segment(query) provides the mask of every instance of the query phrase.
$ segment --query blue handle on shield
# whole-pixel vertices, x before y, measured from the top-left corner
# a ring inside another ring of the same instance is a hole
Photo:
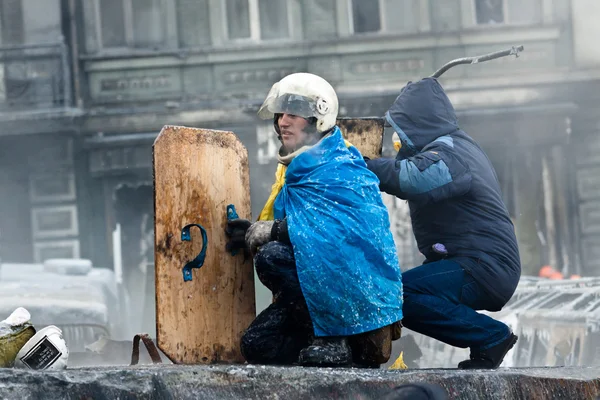
[[[227,219],[230,220],[236,219],[239,218],[234,205],[233,204],[229,204],[227,207]],[[233,256],[237,255],[238,251],[239,250],[235,249],[231,251],[231,255]]]
[[[228,220],[236,219],[239,218],[239,217],[233,204],[229,204],[227,207],[227,216]]]
[[[181,241],[191,241],[190,229],[194,226],[198,227],[201,231],[203,244],[202,248],[200,252],[195,259],[187,263],[183,268],[183,275],[184,281],[192,281],[192,268],[201,268],[205,260],[208,241],[207,236],[206,230],[202,226],[198,224],[189,224],[182,228],[181,235]]]

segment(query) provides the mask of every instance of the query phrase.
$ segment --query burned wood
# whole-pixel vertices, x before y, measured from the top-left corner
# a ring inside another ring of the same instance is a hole
[[[383,144],[384,128],[384,119],[377,117],[368,117],[364,118],[338,118],[337,123],[345,139],[352,143],[363,155],[372,159],[381,157]]]

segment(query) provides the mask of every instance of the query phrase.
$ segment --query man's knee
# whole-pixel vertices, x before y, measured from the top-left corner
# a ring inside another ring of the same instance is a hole
[[[416,293],[412,293],[410,292],[404,291],[403,296],[403,302],[402,307],[404,322],[404,319],[410,319],[413,315],[418,314],[421,307],[419,303],[414,302],[414,298],[417,296]]]
[[[405,277],[403,273],[402,278],[403,294],[405,296],[411,293],[415,293],[420,291],[418,287],[418,286],[413,284],[413,280],[410,279],[410,277]]]
[[[265,244],[259,248],[254,258],[254,262],[258,272],[261,270],[269,270],[278,265],[288,263],[293,260],[293,252],[290,246],[277,241],[273,241]]]
[[[423,266],[419,266],[402,273],[402,279],[403,291],[405,296],[414,293],[419,293],[423,292],[423,287],[422,289],[423,281],[422,283],[423,278],[422,273],[424,268]]]
[[[282,286],[285,282],[296,279],[295,261],[293,255],[293,251],[291,246],[275,241],[266,244],[261,247],[255,255],[254,262],[257,274],[261,282],[272,291],[275,292],[282,290]]]

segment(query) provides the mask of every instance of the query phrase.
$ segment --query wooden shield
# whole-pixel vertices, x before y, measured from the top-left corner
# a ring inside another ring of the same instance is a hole
[[[384,132],[384,118],[338,118],[337,123],[345,139],[349,141],[360,151],[362,155],[372,159],[381,157],[382,151]]]
[[[241,335],[255,317],[255,300],[253,267],[250,260],[244,262],[243,255],[233,256],[225,251],[226,239],[224,231],[227,219],[227,206],[233,203],[240,218],[251,219],[249,169],[247,150],[232,132],[218,131],[175,126],[164,126],[153,145],[155,205],[155,269],[157,342],[160,349],[175,363],[193,364],[204,363],[244,363],[239,346]],[[191,269],[190,280],[185,281],[183,267],[200,255],[204,243],[199,226],[190,226],[188,241],[181,229],[190,224],[199,224],[205,231],[207,240],[204,261],[201,267]]]

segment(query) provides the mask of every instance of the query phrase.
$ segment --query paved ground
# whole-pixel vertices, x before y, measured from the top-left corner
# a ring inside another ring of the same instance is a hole
[[[502,369],[495,371],[421,370],[396,371],[316,368],[245,366],[197,366],[163,365],[116,368],[111,367],[70,369],[58,372],[44,372],[8,369],[0,369],[0,398],[5,399],[137,399],[283,399],[287,400],[304,399],[380,399],[395,386],[407,382],[425,381],[438,383],[448,390],[451,399],[593,399],[600,395],[600,368],[554,368]]]

